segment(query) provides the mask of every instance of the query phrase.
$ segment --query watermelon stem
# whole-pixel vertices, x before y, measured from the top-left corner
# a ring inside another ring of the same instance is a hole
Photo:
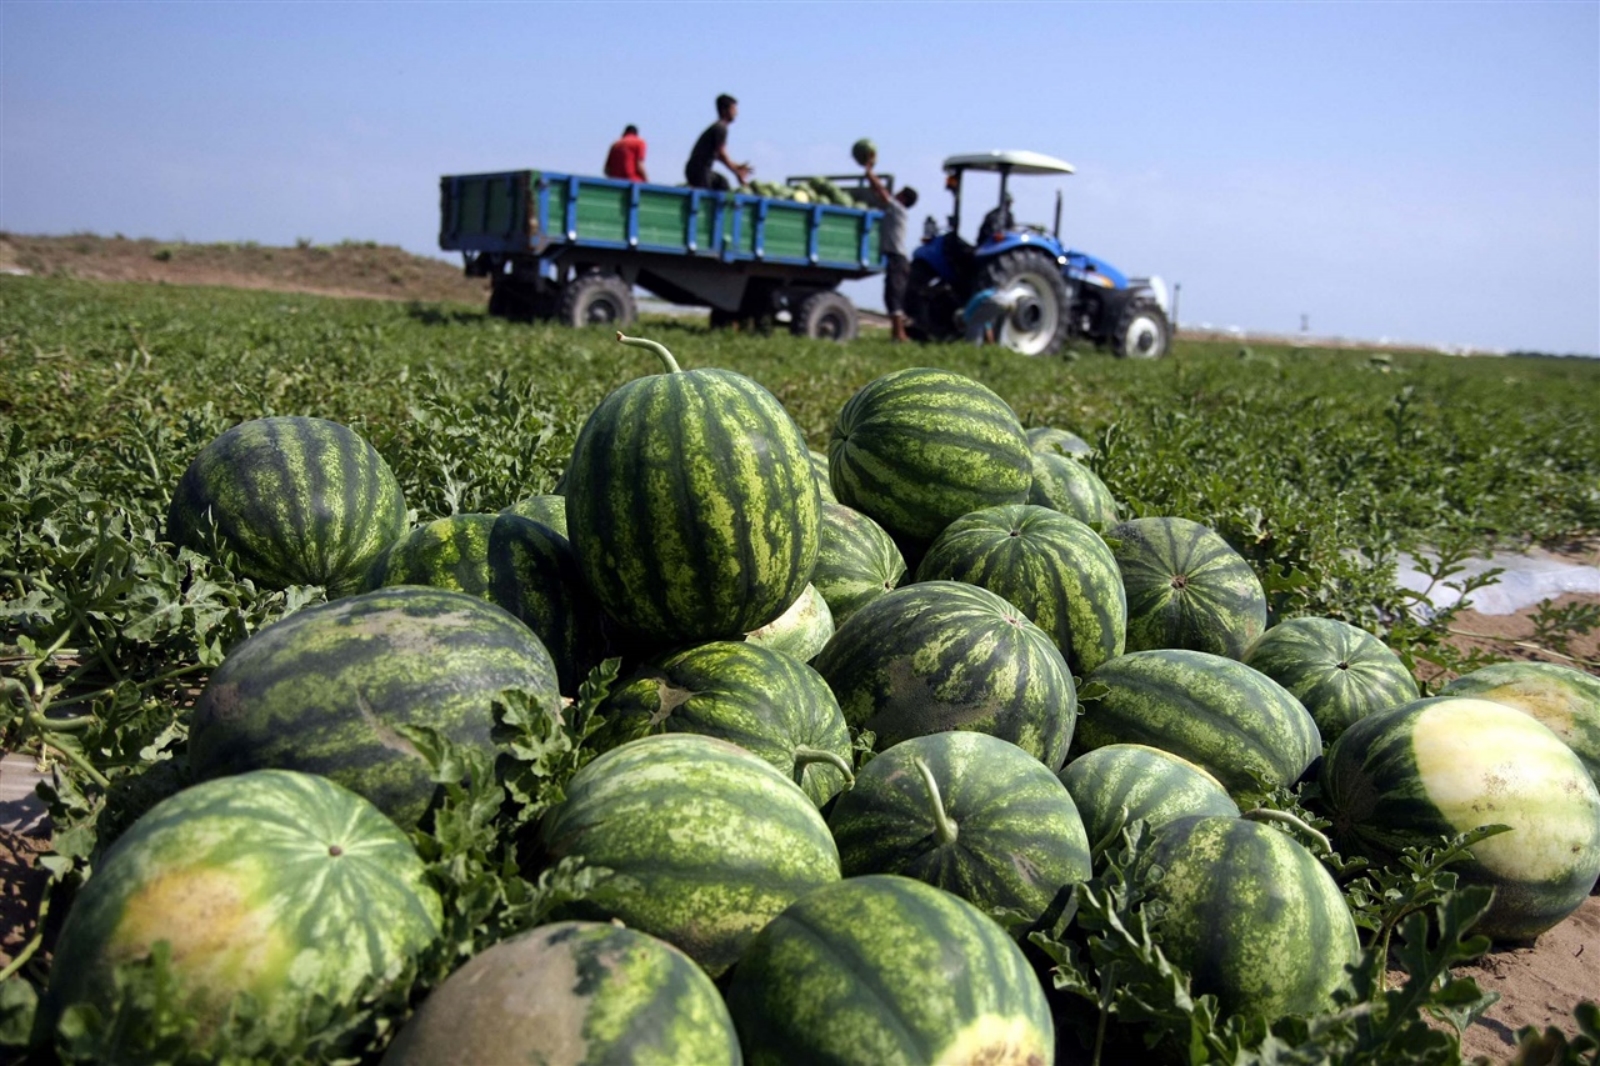
[[[1113,823],[1097,842],[1091,847],[1091,860],[1096,860],[1118,839],[1130,821],[1130,812],[1127,804],[1123,804],[1118,807],[1117,815]]]
[[[921,758],[914,760],[914,764],[922,776],[929,793],[931,804],[931,811],[936,826],[935,837],[940,847],[954,843],[958,836],[958,825],[948,815],[943,803],[937,781],[932,771]]]
[[[617,336],[618,341],[629,346],[647,348],[656,354],[663,362],[669,373],[680,372],[681,369],[673,356],[667,348],[658,342],[642,338],[631,338],[618,331]]]
[[[1298,817],[1287,812],[1265,808],[1257,808],[1242,814],[1243,818],[1259,822],[1275,821],[1287,825],[1314,841],[1326,853],[1332,853],[1333,847],[1328,837]]]
[[[794,749],[795,765],[794,776],[796,784],[801,784],[804,771],[809,765],[820,762],[831,765],[845,776],[848,787],[853,787],[855,778],[850,763],[843,757],[832,751],[801,746]]]

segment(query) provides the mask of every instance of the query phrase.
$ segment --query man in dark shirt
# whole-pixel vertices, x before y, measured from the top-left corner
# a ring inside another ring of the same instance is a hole
[[[715,171],[714,164],[720,161],[743,185],[751,169],[747,164],[734,163],[725,150],[729,126],[737,116],[737,100],[730,95],[722,94],[716,100],[718,119],[701,134],[691,152],[685,171],[687,184],[694,187],[725,191],[730,188],[726,178]]]
[[[917,192],[907,185],[892,197],[874,171],[876,158],[874,153],[865,165],[865,175],[883,211],[880,233],[880,246],[885,257],[885,282],[884,293],[885,309],[891,318],[891,341],[896,342],[908,341],[905,298],[909,277],[908,209],[917,203]]]
[[[612,144],[608,153],[604,170],[605,176],[615,179],[642,182],[648,181],[643,164],[646,152],[646,144],[639,134],[637,126],[629,124],[625,129],[621,138]]]

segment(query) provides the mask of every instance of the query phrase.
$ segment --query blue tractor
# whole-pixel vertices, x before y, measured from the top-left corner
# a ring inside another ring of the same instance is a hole
[[[906,303],[911,334],[919,339],[944,340],[963,335],[960,312],[972,295],[988,287],[1004,292],[1009,308],[995,333],[996,341],[1026,356],[1055,355],[1067,341],[1078,338],[1107,347],[1120,358],[1158,358],[1169,349],[1172,331],[1168,292],[1160,277],[1130,278],[1104,261],[1063,246],[1060,240],[1061,197],[1057,192],[1054,230],[1014,223],[1007,182],[1014,175],[1071,174],[1075,168],[1063,161],[1029,151],[993,151],[947,157],[943,165],[955,205],[943,233],[931,217],[927,220],[921,246],[912,254]],[[959,236],[962,178],[967,171],[999,173],[999,205],[987,215],[974,244]]]

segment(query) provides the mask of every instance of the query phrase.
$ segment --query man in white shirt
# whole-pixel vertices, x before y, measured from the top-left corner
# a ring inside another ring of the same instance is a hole
[[[891,341],[896,342],[908,341],[905,297],[909,276],[908,209],[917,202],[917,192],[908,186],[891,196],[874,171],[876,159],[874,152],[865,163],[865,174],[883,212],[880,234],[880,245],[886,261],[884,298],[886,312],[891,316]]]

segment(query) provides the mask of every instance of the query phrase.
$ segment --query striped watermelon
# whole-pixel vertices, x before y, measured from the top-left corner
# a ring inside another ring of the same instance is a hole
[[[509,514],[530,519],[545,525],[566,538],[568,531],[567,526],[565,497],[557,494],[543,494],[524,498],[501,510],[499,514]]]
[[[1562,739],[1584,763],[1596,784],[1600,786],[1600,678],[1571,668],[1548,663],[1508,662],[1488,666],[1456,679],[1441,690],[1440,695],[1491,700],[1533,716]]]
[[[1109,489],[1095,472],[1077,458],[1055,454],[1036,454],[1032,458],[1032,481],[1028,496],[1028,503],[1050,508],[1085,523],[1097,531],[1105,531],[1117,522],[1118,512],[1116,501]]]
[[[1079,457],[1085,459],[1093,455],[1096,449],[1080,436],[1072,432],[1052,427],[1034,427],[1026,430],[1025,434],[1030,450],[1039,455],[1059,455],[1069,457]]]
[[[1052,637],[1074,674],[1081,677],[1125,650],[1126,603],[1118,566],[1105,542],[1083,522],[1043,507],[1019,504],[972,512],[953,521],[936,539],[918,566],[917,580],[956,580],[983,587],[1009,601]]]
[[[1097,845],[1124,826],[1141,819],[1153,830],[1185,816],[1239,816],[1239,808],[1222,784],[1206,770],[1175,754],[1142,744],[1120,743],[1101,747],[1073,758],[1059,774],[1080,813],[1089,841]]]
[[[1071,672],[1052,639],[1003,598],[976,586],[947,581],[930,581],[895,590],[866,604],[846,621],[813,663],[834,691],[850,728],[872,730],[879,751],[916,736],[952,730],[985,732],[1016,744],[1056,771],[1062,765],[1073,735],[1078,706]]]
[[[814,449],[809,449],[809,456],[811,460],[813,471],[822,501],[837,503],[837,498],[834,493],[831,483],[828,459],[827,455]]]
[[[64,1008],[84,1003],[108,1014],[117,998],[114,967],[146,958],[159,940],[170,944],[170,968],[179,985],[183,1012],[196,1021],[195,1039],[203,1046],[227,1020],[234,996],[249,993],[263,1010],[261,1033],[292,1044],[303,1014],[318,996],[352,1007],[357,994],[436,940],[442,919],[440,901],[426,879],[424,866],[404,833],[362,798],[319,776],[281,771],[260,771],[195,785],[159,803],[135,822],[96,865],[95,875],[78,894],[60,934],[36,1032],[50,1035]],[[121,1061],[144,1060],[139,1048],[122,1049]]]
[[[1165,875],[1148,887],[1151,896],[1165,904],[1165,915],[1155,933],[1162,952],[1192,975],[1194,991],[1216,995],[1224,1011],[1275,1018],[1324,1012],[1333,1008],[1332,992],[1348,981],[1346,968],[1360,962],[1360,947],[1354,923],[1337,883],[1311,851],[1284,833],[1254,821],[1225,816],[1181,818],[1157,830],[1134,875],[1144,880],[1155,866]]]
[[[987,387],[960,374],[928,368],[911,368],[884,375],[861,388],[842,408],[829,445],[830,477],[839,501],[873,518],[905,548],[927,546],[950,521],[972,510],[1025,500],[1032,481],[1031,456],[1024,433],[1012,409]]]
[[[492,526],[488,542],[489,599],[527,625],[550,653],[556,669],[561,694],[574,698],[587,675],[608,655],[608,622],[584,579],[580,564],[568,540],[551,524],[501,512]]]
[[[818,654],[835,632],[834,620],[828,603],[813,584],[808,583],[803,593],[781,616],[758,629],[746,634],[746,642],[782,652],[804,662],[808,662]]]
[[[1350,725],[1370,713],[1402,705],[1420,697],[1417,684],[1401,660],[1374,635],[1343,622],[1329,618],[1300,617],[1272,626],[1247,651],[1242,661],[1276,681],[1298,699],[1312,715],[1324,740],[1330,743]]]
[[[713,642],[670,653],[643,666],[634,676],[614,684],[600,711],[618,736],[638,736],[645,730],[710,736],[733,743],[767,761],[801,787],[819,807],[846,786],[851,776],[851,739],[837,701],[821,676],[805,663],[786,654],[746,642]]]
[[[383,1058],[383,1066],[430,1066],[441,1063],[513,1062],[607,1066],[618,1063],[711,1066],[737,1066],[742,1061],[737,1035],[717,987],[690,958],[671,945],[633,930],[608,923],[560,922],[536,928],[477,953],[431,993],[401,1031]]]
[[[869,762],[850,789],[841,795],[828,816],[845,877],[876,873],[907,875],[950,892],[989,912],[1001,907],[1019,912],[1034,922],[1064,899],[1064,890],[1091,876],[1089,849],[1082,821],[1067,789],[1037,758],[1008,742],[981,733],[949,732],[914,738],[893,746]]]
[[[1086,679],[1108,689],[1083,715],[1078,726],[1076,752],[1081,753],[1112,744],[1139,743],[1159,748],[1195,763],[1219,780],[1235,798],[1296,782],[1321,753],[1322,743],[1315,723],[1305,708],[1275,681],[1233,659],[1193,650],[1157,650],[1129,653],[1106,662]]]
[[[534,633],[500,608],[462,593],[404,585],[358,595],[300,611],[262,629],[234,648],[209,680],[195,706],[189,736],[189,763],[200,780],[271,767],[322,774],[366,797],[404,828],[417,824],[436,792],[427,764],[394,726],[403,725],[434,727],[453,740],[492,753],[493,701],[509,686],[530,690],[555,714],[559,704],[555,667]]]
[[[862,606],[898,586],[906,573],[906,562],[892,537],[872,519],[849,507],[826,501],[822,504],[819,554],[811,582],[828,602],[836,628]]]
[[[422,585],[461,592],[489,599],[489,541],[498,516],[491,514],[463,513],[428,522],[415,528],[394,542],[375,559],[364,576],[364,590],[401,585]]]
[[[572,777],[564,802],[548,811],[539,828],[543,856],[551,862],[570,855],[613,873],[573,909],[572,918],[614,919],[676,945],[715,977],[733,965],[759,930],[793,901],[813,889],[840,879],[837,851],[821,815],[803,791],[761,758],[725,741],[691,734],[667,734],[634,740],[600,756]]]
[[[964,900],[921,882],[894,874],[851,878],[809,893],[780,914],[758,935],[735,969],[726,997],[749,1066],[826,1062],[848,1066],[923,1066],[934,1063],[1048,1064],[1054,1059],[1054,1027],[1044,992],[1021,950],[998,925]]]
[[[1262,584],[1247,562],[1215,532],[1198,523],[1177,516],[1134,519],[1114,526],[1106,533],[1124,580],[1128,605],[1127,648],[1132,651],[1168,648],[1192,649],[1239,659],[1267,627],[1267,604]]]
[[[307,417],[269,417],[237,424],[206,445],[185,470],[175,490],[167,518],[167,534],[173,542],[202,552],[209,550],[213,522],[219,546],[235,555],[240,573],[274,589],[297,585],[322,585],[333,597],[355,591],[375,556],[406,533],[406,506],[399,483],[383,458],[358,433],[338,423]]]
[[[775,619],[802,593],[817,559],[820,501],[805,439],[773,394],[742,374],[712,369],[681,371],[666,349],[651,342],[636,342],[656,348],[669,372],[627,382],[604,399],[581,428],[567,473],[567,515],[571,542],[588,583],[605,611],[624,626],[659,639],[686,642],[736,638]]]
[[[1427,698],[1368,716],[1353,724],[1332,746],[1322,768],[1321,785],[1341,845],[1384,861],[1408,846],[1428,844],[1488,824],[1510,825],[1511,831],[1476,844],[1473,860],[1456,868],[1463,882],[1493,886],[1494,900],[1476,931],[1500,940],[1531,940],[1575,911],[1600,878],[1600,793],[1581,761],[1553,732],[1529,715],[1495,702],[1467,697]]]

